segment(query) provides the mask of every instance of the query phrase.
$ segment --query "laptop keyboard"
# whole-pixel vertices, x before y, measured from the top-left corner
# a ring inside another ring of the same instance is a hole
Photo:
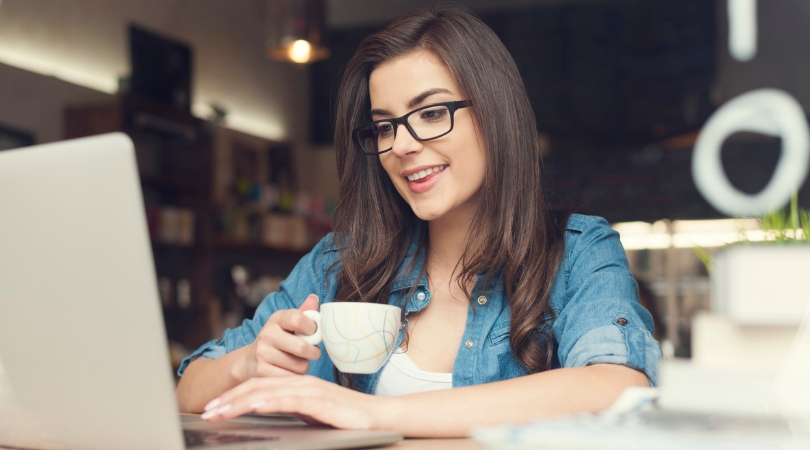
[[[186,446],[188,448],[210,446],[223,445],[235,443],[274,440],[278,440],[281,438],[275,437],[253,436],[242,434],[237,434],[218,431],[187,429],[183,429]]]

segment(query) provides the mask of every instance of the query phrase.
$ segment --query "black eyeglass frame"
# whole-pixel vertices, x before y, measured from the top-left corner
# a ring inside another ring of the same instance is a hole
[[[382,151],[370,152],[366,151],[362,143],[359,133],[364,129],[374,124],[385,122],[393,124],[394,130],[394,139],[396,139],[396,134],[400,124],[405,126],[408,131],[413,138],[421,142],[436,139],[448,134],[454,129],[454,114],[456,110],[471,106],[473,101],[467,100],[453,101],[437,103],[424,106],[411,111],[400,117],[391,119],[385,119],[369,122],[353,130],[352,135],[355,141],[365,155],[378,155],[390,151],[393,147]],[[449,130],[437,136],[423,139],[418,137],[415,132],[411,127],[407,120],[409,116],[420,111],[439,106],[446,106],[450,115],[451,122]]]

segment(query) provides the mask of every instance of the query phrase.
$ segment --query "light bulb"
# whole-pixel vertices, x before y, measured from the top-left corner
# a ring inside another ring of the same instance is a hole
[[[312,46],[308,41],[304,40],[296,40],[290,48],[289,52],[289,56],[291,60],[297,63],[304,63],[310,60],[312,50]]]

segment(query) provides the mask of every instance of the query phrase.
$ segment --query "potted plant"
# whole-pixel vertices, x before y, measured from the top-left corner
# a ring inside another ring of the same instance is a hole
[[[789,210],[780,209],[761,217],[760,221],[765,239],[758,242],[751,242],[743,232],[741,242],[723,247],[710,261],[705,251],[698,251],[710,269],[712,284],[713,311],[741,325],[798,326],[810,301],[810,212],[798,207],[797,195],[793,194]]]

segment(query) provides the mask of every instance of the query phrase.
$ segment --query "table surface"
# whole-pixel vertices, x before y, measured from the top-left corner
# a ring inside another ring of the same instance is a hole
[[[374,447],[381,449],[401,450],[420,449],[471,450],[482,450],[484,447],[472,439],[468,438],[440,439],[418,439],[408,438],[386,446]],[[256,421],[261,421],[265,419],[274,421],[279,419],[271,417],[266,418],[260,417],[241,417],[233,421],[246,421],[252,423]],[[181,414],[184,423],[200,421],[198,414]],[[0,450],[18,450],[14,448],[0,445]],[[43,445],[52,444],[49,440],[39,441]],[[285,415],[281,415],[286,420],[298,420]],[[0,417],[0,424],[3,425],[3,417]],[[11,425],[7,421],[5,425]],[[4,428],[0,426],[0,432]]]
[[[386,447],[378,447],[381,449],[404,450],[408,450],[412,449],[417,450],[439,449],[444,450],[483,450],[485,447],[471,439],[405,439],[397,443]]]
[[[481,450],[485,448],[471,439],[405,439],[394,444],[381,447],[374,447],[381,450],[385,449],[396,450]],[[0,446],[0,450],[18,450],[7,447]]]

